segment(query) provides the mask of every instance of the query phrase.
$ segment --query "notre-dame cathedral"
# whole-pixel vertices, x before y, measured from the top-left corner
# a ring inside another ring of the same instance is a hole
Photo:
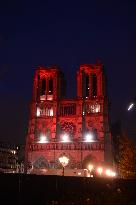
[[[67,167],[70,169],[79,169],[86,168],[88,162],[100,163],[107,162],[112,162],[111,136],[109,122],[109,110],[106,79],[103,66],[102,64],[82,64],[77,72],[77,77],[76,81],[77,85],[77,91],[74,99],[65,98],[66,82],[64,76],[60,68],[56,66],[48,67],[39,67],[35,70],[33,82],[33,89],[32,100],[30,106],[30,112],[28,130],[26,145],[26,158],[28,162],[32,164],[34,170],[46,169],[60,169],[59,157],[63,155],[67,156],[69,159],[69,163]]]

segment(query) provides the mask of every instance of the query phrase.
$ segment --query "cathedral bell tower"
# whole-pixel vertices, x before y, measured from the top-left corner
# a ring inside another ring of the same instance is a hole
[[[65,84],[63,75],[57,66],[49,68],[41,67],[35,70],[33,88],[33,94],[30,112],[30,119],[29,124],[30,122],[29,133],[29,141],[32,142],[37,142],[41,140],[42,139],[49,140],[51,141],[55,139],[56,133],[56,129],[57,122],[56,124],[57,116],[57,102],[63,98],[65,94]]]
[[[77,73],[77,97],[78,99],[82,99],[82,110],[83,114],[82,119],[82,131],[83,137],[86,133],[92,133],[95,137],[95,139],[104,143],[104,160],[108,162],[111,162],[112,157],[111,142],[111,136],[109,126],[109,107],[108,103],[106,79],[103,66],[101,63],[97,63],[99,64],[92,64],[86,65],[88,64],[81,65],[79,70]]]

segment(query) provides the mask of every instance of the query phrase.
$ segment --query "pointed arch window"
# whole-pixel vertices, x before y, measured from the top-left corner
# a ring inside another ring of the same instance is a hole
[[[39,98],[39,86],[40,82],[39,84],[40,80],[40,75],[38,73],[37,82],[37,93],[36,98],[37,102]]]
[[[97,78],[96,74],[92,74],[92,97],[96,97],[97,95]]]
[[[85,93],[86,91],[86,96],[84,97],[89,97],[89,75],[87,73],[85,78],[86,82],[86,85],[85,90],[86,88]]]
[[[52,95],[53,93],[53,79],[51,77],[49,80],[49,95]]]
[[[41,95],[45,95],[46,89],[46,79],[44,79],[46,78],[42,79],[41,88]]]

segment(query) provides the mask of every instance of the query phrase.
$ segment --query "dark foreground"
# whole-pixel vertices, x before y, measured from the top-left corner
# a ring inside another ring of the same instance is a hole
[[[101,179],[73,177],[49,176],[25,175],[17,174],[0,174],[0,204],[13,204],[24,205],[29,204],[46,205],[136,205],[136,180],[118,180],[120,179],[112,180]]]

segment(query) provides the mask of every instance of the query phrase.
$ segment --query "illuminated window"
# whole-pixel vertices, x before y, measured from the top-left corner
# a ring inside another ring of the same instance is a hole
[[[37,117],[40,116],[40,108],[38,106],[37,111]]]
[[[100,105],[98,104],[94,104],[96,105],[91,105],[91,113],[99,113],[100,111]]]
[[[53,108],[51,107],[47,108],[49,107],[47,107],[44,109],[37,108],[37,117],[39,117],[42,116],[40,117],[45,116],[53,116]]]
[[[51,94],[47,95],[47,100],[53,100],[53,95],[49,95]]]
[[[50,116],[53,116],[53,108],[51,108],[50,111]]]
[[[46,99],[46,97],[47,96],[44,95],[40,96],[40,100],[43,101],[47,100]]]
[[[86,104],[86,112],[87,114],[92,113],[99,113],[100,111],[100,104]]]

